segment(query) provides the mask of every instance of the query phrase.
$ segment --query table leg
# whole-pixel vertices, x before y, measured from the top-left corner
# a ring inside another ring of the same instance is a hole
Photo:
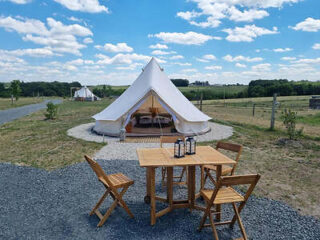
[[[154,225],[156,222],[156,210],[155,187],[155,169],[154,167],[150,167],[149,173],[150,183],[150,189],[151,207],[151,225]]]
[[[173,167],[167,167],[167,200],[169,204],[170,209],[171,208],[173,203]]]
[[[195,204],[195,166],[188,166],[188,198],[190,206],[190,211],[194,208]]]
[[[150,204],[150,198],[151,194],[150,187],[151,186],[150,183],[150,167],[147,167],[146,170],[146,194],[144,198],[144,202],[147,204]]]
[[[219,179],[222,174],[222,165],[217,165],[216,168],[216,181],[217,183]],[[221,220],[221,208],[221,204],[217,204],[216,207],[216,211],[219,212],[216,216],[216,220],[219,221]]]
[[[201,183],[200,192],[203,188],[204,190],[204,166],[200,166],[201,172]]]

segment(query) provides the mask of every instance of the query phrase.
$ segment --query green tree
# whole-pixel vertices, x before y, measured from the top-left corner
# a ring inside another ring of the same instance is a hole
[[[47,104],[47,112],[45,113],[45,117],[48,119],[55,119],[57,116],[58,106],[53,104],[54,103],[50,102],[48,103]]]
[[[13,80],[11,83],[11,94],[15,97],[16,101],[18,100],[21,93],[20,82],[19,80]]]

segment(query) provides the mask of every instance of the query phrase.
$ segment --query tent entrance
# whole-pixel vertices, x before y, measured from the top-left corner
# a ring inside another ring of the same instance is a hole
[[[163,107],[155,96],[151,94],[145,100],[137,110],[130,115],[130,120],[126,126],[126,136],[151,136],[172,135],[176,135],[177,133],[174,123],[172,115],[165,109]]]

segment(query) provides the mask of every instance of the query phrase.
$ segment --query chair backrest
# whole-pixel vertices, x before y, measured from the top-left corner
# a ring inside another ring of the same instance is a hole
[[[235,161],[236,161],[236,164],[233,165],[233,169],[232,170],[231,175],[234,175],[235,170],[238,162],[240,158],[242,151],[242,145],[230,143],[219,141],[216,146],[216,149],[222,149],[230,151],[235,152],[237,153]]]
[[[160,145],[161,149],[163,147],[163,143],[173,143],[177,141],[179,139],[183,140],[184,141],[185,141],[185,137],[182,135],[178,136],[178,135],[176,136],[160,136]]]
[[[100,179],[103,179],[107,184],[107,186],[111,186],[112,184],[109,180],[107,176],[99,164],[91,158],[88,156],[86,155],[84,156],[86,160],[89,164],[90,166],[97,176],[99,180],[103,182],[104,185],[105,183]]]
[[[250,185],[245,194],[244,198],[244,202],[246,202],[249,197],[254,189],[260,178],[260,175],[258,174],[251,174],[247,175],[243,175],[227,176],[221,176],[218,181],[214,192],[211,199],[212,201],[213,202],[217,194],[217,193],[221,187],[229,187],[239,185]]]

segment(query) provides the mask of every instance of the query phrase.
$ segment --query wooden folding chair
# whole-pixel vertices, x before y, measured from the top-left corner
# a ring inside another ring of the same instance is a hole
[[[222,149],[230,151],[235,152],[237,153],[235,161],[237,162],[232,167],[227,165],[222,165],[222,176],[230,175],[234,175],[235,170],[241,154],[242,152],[242,145],[235,144],[223,142],[219,141],[216,146],[216,150]],[[202,188],[204,187],[207,179],[208,178],[214,183],[212,184],[216,184],[216,182],[210,172],[211,171],[216,171],[216,166],[212,165],[205,165],[201,167],[201,177],[202,181],[201,184]]]
[[[90,213],[90,215],[96,214],[99,217],[100,221],[97,226],[99,227],[103,225],[117,205],[121,206],[128,214],[132,218],[134,217],[132,213],[122,198],[125,193],[129,187],[135,182],[126,176],[121,173],[106,175],[100,165],[95,161],[86,155],[85,154],[85,158],[97,176],[99,181],[105,186],[106,190],[102,197],[100,199]],[[101,205],[105,199],[108,195],[109,193],[114,200],[113,203],[103,216],[99,210],[98,210]],[[118,188],[123,188],[119,193]]]
[[[164,143],[172,143],[176,142],[179,138],[180,139],[184,141],[185,141],[185,137],[183,136],[160,136],[160,147],[162,148]],[[187,168],[186,167],[182,167],[182,171],[180,175],[178,176],[173,176],[173,179],[178,179],[178,181],[174,181],[173,184],[187,184],[187,178],[186,176],[186,181],[182,181],[183,178],[185,173],[187,172]],[[162,187],[166,186],[165,185],[166,173],[166,167],[162,167]]]
[[[206,209],[203,217],[200,223],[199,230],[200,232],[203,227],[211,227],[213,231],[213,237],[217,240],[219,239],[217,233],[216,226],[219,225],[230,224],[231,228],[237,219],[243,237],[242,239],[248,240],[242,221],[241,222],[240,213],[247,201],[255,187],[261,176],[257,174],[253,174],[251,175],[228,176],[220,177],[214,190],[201,190],[201,194],[204,198],[206,202]],[[228,204],[228,202],[232,204],[235,215],[233,217],[231,221],[219,222],[215,223],[213,219],[212,214],[216,214],[219,212],[212,212],[211,208],[218,204]],[[233,188],[231,187],[236,185],[250,185],[247,190],[244,196],[239,193]],[[209,218],[210,224],[204,224],[208,216]],[[241,204],[237,207],[236,203],[240,203]]]

